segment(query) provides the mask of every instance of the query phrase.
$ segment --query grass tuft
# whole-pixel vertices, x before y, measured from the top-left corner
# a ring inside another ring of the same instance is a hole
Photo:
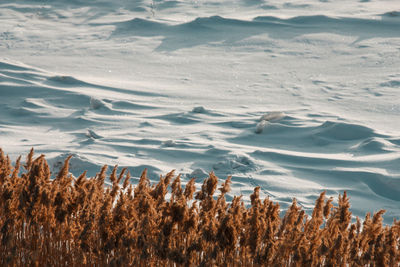
[[[109,179],[113,183],[111,188],[104,187],[107,165],[94,178],[86,178],[86,171],[76,179],[69,174],[69,161],[71,157],[67,158],[56,178],[52,180],[49,167],[43,154],[35,159],[33,148],[24,165],[25,171],[19,175],[21,163],[19,157],[13,167],[8,156],[0,149],[0,266],[106,266],[320,266],[400,266],[400,221],[395,221],[389,227],[382,224],[383,209],[372,215],[368,213],[362,223],[359,219],[351,224],[350,204],[346,192],[338,196],[338,206],[334,206],[331,198],[326,200],[324,191],[316,201],[312,216],[308,218],[295,199],[281,219],[279,205],[268,199],[261,199],[258,186],[250,197],[252,206],[246,207],[240,197],[234,197],[231,203],[225,202],[225,194],[230,191],[231,176],[219,186],[219,195],[214,196],[220,178],[211,172],[197,193],[193,179],[182,189],[180,175],[175,176],[173,171],[161,177],[157,184],[151,185],[145,169],[135,187],[130,184],[130,173],[124,168],[118,175],[118,167],[114,167]],[[165,198],[169,190],[172,197]]]

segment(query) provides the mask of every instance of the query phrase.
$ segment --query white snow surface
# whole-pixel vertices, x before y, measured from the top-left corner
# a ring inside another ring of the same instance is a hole
[[[264,197],[268,196],[286,209],[294,197],[309,212],[321,191],[326,190],[328,196],[336,197],[346,189],[351,198],[352,212],[356,217],[385,208],[384,222],[389,223],[400,215],[400,4],[399,0],[362,1],[304,0],[281,1],[275,0],[70,0],[22,1],[1,0],[0,5],[0,147],[15,160],[18,155],[26,155],[33,146],[38,154],[45,153],[55,173],[67,156],[73,154],[70,171],[76,176],[87,169],[93,177],[103,164],[127,167],[136,178],[144,168],[148,168],[150,180],[155,183],[161,175],[173,169],[182,174],[184,182],[195,176],[199,186],[208,172],[213,171],[223,180],[232,174],[232,190],[228,198],[241,194],[248,200],[254,186],[260,186]]]

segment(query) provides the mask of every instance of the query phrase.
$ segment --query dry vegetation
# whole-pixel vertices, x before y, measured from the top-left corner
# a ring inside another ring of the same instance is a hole
[[[23,266],[37,265],[50,266],[108,265],[115,266],[329,266],[399,266],[400,258],[399,247],[400,223],[395,221],[391,226],[383,226],[381,216],[384,211],[380,211],[373,215],[367,214],[362,225],[359,219],[352,225],[349,200],[345,193],[339,197],[338,206],[332,206],[332,199],[326,200],[324,191],[317,200],[312,214],[309,218],[294,201],[282,219],[279,215],[279,206],[268,199],[260,200],[258,186],[251,196],[251,207],[246,207],[240,197],[235,197],[231,203],[227,203],[224,196],[229,191],[230,177],[220,186],[218,196],[213,196],[217,188],[218,178],[212,173],[205,179],[200,191],[195,192],[194,179],[187,183],[186,187],[182,189],[180,178],[171,172],[161,178],[158,184],[150,185],[145,170],[135,188],[129,183],[130,175],[124,168],[118,176],[116,166],[109,178],[113,185],[110,189],[105,186],[106,166],[93,178],[86,178],[84,173],[76,179],[69,174],[69,157],[57,176],[52,181],[48,165],[43,155],[33,160],[33,149],[28,156],[24,167],[26,171],[20,175],[20,157],[13,168],[9,159],[0,149],[0,266]],[[172,194],[166,199],[168,191]]]

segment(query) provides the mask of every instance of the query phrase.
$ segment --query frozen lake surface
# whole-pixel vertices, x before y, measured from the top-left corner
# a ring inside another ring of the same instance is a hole
[[[398,0],[369,1],[263,0],[170,0],[114,0],[79,0],[15,1],[3,0],[0,4],[0,147],[15,160],[18,155],[26,155],[33,146],[37,154],[44,153],[56,172],[67,155],[74,154],[70,170],[75,176],[87,169],[93,177],[103,164],[127,167],[135,177],[146,167],[152,181],[157,181],[159,176],[173,169],[182,174],[184,182],[195,176],[199,185],[208,172],[213,171],[222,179],[232,174],[232,195],[243,194],[246,200],[255,186],[261,186],[263,197],[268,196],[286,209],[294,196],[305,209],[311,209],[320,191],[327,190],[327,195],[336,197],[346,189],[350,195],[353,215],[359,216],[385,208],[385,223],[400,215],[400,5]]]

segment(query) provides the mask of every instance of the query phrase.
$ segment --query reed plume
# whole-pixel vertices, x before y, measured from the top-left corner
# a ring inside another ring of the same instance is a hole
[[[35,158],[33,149],[29,152],[22,172],[20,156],[13,167],[10,159],[0,148],[0,266],[103,266],[107,265],[114,266],[400,266],[400,221],[394,221],[392,225],[383,225],[383,210],[367,215],[362,223],[360,219],[352,219],[349,199],[346,192],[339,196],[337,207],[333,203],[333,198],[326,199],[326,191],[320,194],[310,217],[301,208],[295,198],[285,214],[280,216],[280,206],[269,199],[260,199],[260,187],[256,187],[250,197],[251,203],[247,207],[240,196],[234,196],[229,204],[224,197],[230,192],[231,176],[219,185],[219,195],[214,195],[220,180],[213,172],[204,180],[200,190],[196,192],[195,179],[188,180],[183,189],[184,179],[172,171],[161,177],[158,183],[151,185],[145,169],[135,187],[130,183],[131,177],[126,168],[118,172],[118,165],[114,167],[107,178],[107,166],[103,166],[98,174],[91,178],[86,177],[86,171],[76,178],[69,173],[70,157],[66,159],[60,171],[53,178],[44,155]],[[110,188],[105,185],[106,178],[112,183]]]

